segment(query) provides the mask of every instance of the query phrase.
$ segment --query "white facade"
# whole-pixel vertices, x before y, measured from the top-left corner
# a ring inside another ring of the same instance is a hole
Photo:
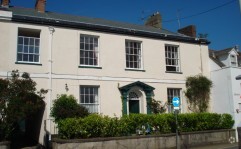
[[[152,97],[163,102],[167,102],[168,97],[167,92],[168,89],[176,89],[180,90],[181,106],[181,112],[189,112],[186,105],[186,99],[183,93],[185,89],[185,81],[186,77],[201,74],[209,77],[209,66],[208,47],[206,43],[197,44],[194,38],[193,43],[189,42],[163,39],[152,38],[125,34],[111,33],[103,31],[96,31],[51,25],[39,24],[11,21],[11,15],[7,20],[4,17],[0,22],[0,56],[0,77],[5,78],[10,76],[11,71],[17,69],[21,72],[28,72],[32,78],[36,81],[38,89],[42,88],[50,90],[45,98],[46,108],[41,128],[41,132],[39,140],[42,144],[45,131],[55,134],[54,126],[49,115],[52,102],[56,98],[58,94],[73,94],[77,99],[80,104],[80,87],[91,86],[98,88],[97,99],[98,113],[111,116],[122,116],[122,95],[119,88],[138,81],[154,88]],[[39,33],[39,62],[19,62],[17,56],[20,52],[18,50],[20,30],[30,31],[34,30]],[[94,36],[98,38],[98,65],[92,67],[80,65],[80,35]],[[136,41],[140,43],[141,47],[141,65],[140,69],[133,69],[127,68],[126,61],[126,41]],[[165,47],[168,45],[178,47],[178,72],[167,72],[166,67]],[[138,96],[140,113],[147,113],[147,96],[142,86],[134,86],[128,91],[128,95],[132,91],[136,91]],[[126,104],[128,115],[129,99]],[[46,126],[44,123],[46,120]]]
[[[225,65],[221,67],[211,59],[210,60],[210,76],[213,83],[213,85],[211,95],[211,106],[212,112],[223,113],[230,113],[235,121],[233,128],[241,127],[241,80],[236,80],[236,77],[241,74],[241,66],[240,68],[237,62],[237,66],[232,66],[230,58],[230,55],[235,55],[237,60],[238,55],[237,51],[233,48],[229,49],[226,53],[225,51],[221,56],[220,60],[219,57],[214,57]]]

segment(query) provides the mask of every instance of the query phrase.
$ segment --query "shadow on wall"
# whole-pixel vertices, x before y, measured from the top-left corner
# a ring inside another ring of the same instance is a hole
[[[11,148],[17,149],[20,148],[34,146],[38,145],[42,121],[45,108],[43,108],[34,114],[29,118],[18,123],[19,127],[14,133],[14,135],[11,139]]]

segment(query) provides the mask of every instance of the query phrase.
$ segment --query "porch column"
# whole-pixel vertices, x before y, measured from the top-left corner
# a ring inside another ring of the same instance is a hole
[[[151,114],[152,112],[151,113],[151,108],[150,104],[152,99],[152,92],[153,91],[149,90],[145,92],[146,94],[147,110],[147,114]]]
[[[123,117],[125,115],[127,115],[127,91],[123,91],[122,94],[122,113]]]

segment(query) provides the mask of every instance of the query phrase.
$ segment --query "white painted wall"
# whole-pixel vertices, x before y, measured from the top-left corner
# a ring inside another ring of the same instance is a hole
[[[233,128],[236,129],[237,127],[241,127],[241,109],[239,108],[239,104],[241,104],[241,80],[235,80],[236,76],[241,75],[241,68],[235,67],[229,67],[221,68],[217,65],[211,60],[210,59],[211,75],[211,79],[213,82],[213,87],[211,93],[211,106],[212,112],[222,113],[226,113],[231,114],[233,118],[235,121]],[[237,133],[236,132],[236,137],[238,137]]]

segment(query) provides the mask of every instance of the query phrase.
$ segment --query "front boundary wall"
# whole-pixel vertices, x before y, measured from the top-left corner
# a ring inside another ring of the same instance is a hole
[[[155,135],[135,136],[119,137],[103,138],[81,139],[66,140],[62,139],[54,138],[53,137],[52,144],[53,149],[75,149],[79,148],[84,149],[136,149],[161,149],[176,148],[176,134],[165,134],[161,135]],[[223,144],[234,143],[236,139],[235,136],[235,129],[229,129],[225,130],[216,130],[195,132],[181,133],[179,135],[179,146],[182,148],[189,148],[191,147],[211,144]]]

